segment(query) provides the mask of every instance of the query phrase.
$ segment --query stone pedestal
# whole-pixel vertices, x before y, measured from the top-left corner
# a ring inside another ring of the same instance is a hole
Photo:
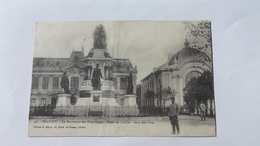
[[[136,98],[137,96],[133,94],[127,94],[125,95],[124,96],[124,105],[122,106],[135,106],[133,107],[137,106],[136,102]]]
[[[77,106],[89,106],[91,102],[91,98],[89,97],[87,98],[78,98],[76,105]]]
[[[116,107],[120,105],[117,103],[115,98],[109,98],[103,97],[102,102],[102,106],[107,106]]]
[[[72,104],[70,103],[71,95],[69,94],[59,94],[58,97],[57,101],[57,105],[55,106],[69,106]]]
[[[128,94],[124,95],[124,103],[122,107],[123,114],[122,112],[121,115],[130,116],[136,116],[140,114],[139,111],[138,107],[136,103],[136,98],[137,96],[133,94]]]

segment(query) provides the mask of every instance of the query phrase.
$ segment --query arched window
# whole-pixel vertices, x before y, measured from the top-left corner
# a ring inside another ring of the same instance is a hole
[[[188,73],[185,79],[185,84],[187,85],[188,82],[193,78],[197,78],[201,76],[202,74],[200,72],[196,71],[192,71]]]

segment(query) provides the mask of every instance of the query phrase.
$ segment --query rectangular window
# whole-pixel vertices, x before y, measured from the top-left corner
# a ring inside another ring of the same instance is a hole
[[[59,87],[59,77],[53,77],[53,84],[52,88],[54,89],[58,89]]]
[[[125,78],[121,78],[120,81],[120,88],[122,89],[126,89],[127,87],[127,79]]]
[[[41,98],[41,105],[46,105],[47,103],[47,99],[45,98]]]
[[[49,77],[43,77],[42,89],[48,89],[49,79]]]
[[[71,88],[78,88],[79,86],[79,78],[77,77],[71,77]]]
[[[39,77],[33,77],[32,80],[32,89],[38,89],[39,79]]]

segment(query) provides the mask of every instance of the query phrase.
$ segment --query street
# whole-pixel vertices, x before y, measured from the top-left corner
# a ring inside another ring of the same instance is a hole
[[[200,121],[200,116],[195,116],[179,115],[180,135],[173,135],[171,125],[168,117],[104,117],[32,117],[29,121],[29,136],[215,136],[215,119],[211,117],[207,117],[205,121]]]

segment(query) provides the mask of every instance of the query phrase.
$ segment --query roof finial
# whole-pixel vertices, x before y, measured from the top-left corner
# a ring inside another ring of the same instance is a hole
[[[82,43],[82,47],[81,47],[83,55],[84,53],[84,47],[85,37],[84,40]]]
[[[189,46],[190,43],[187,41],[187,37],[184,44],[185,46]]]

